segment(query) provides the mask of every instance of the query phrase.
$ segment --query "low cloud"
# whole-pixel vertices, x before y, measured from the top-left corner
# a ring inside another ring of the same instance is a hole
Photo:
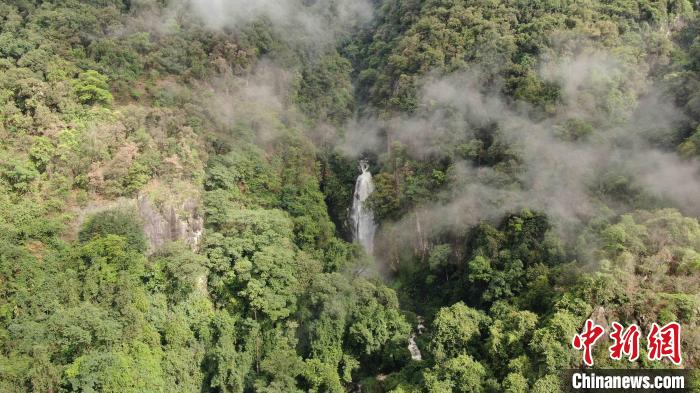
[[[372,19],[373,11],[371,3],[365,0],[178,0],[171,5],[171,9],[192,14],[199,19],[208,27],[214,29],[229,29],[234,30],[244,28],[255,22],[267,21],[282,39],[314,45],[334,43],[339,35]]]
[[[696,161],[683,160],[673,150],[672,136],[684,116],[646,79],[645,70],[608,54],[598,53],[594,56],[575,57],[542,67],[542,78],[562,86],[562,96],[557,108],[545,118],[534,119],[527,104],[510,102],[496,92],[485,90],[477,74],[463,73],[425,79],[419,92],[419,109],[411,117],[402,115],[387,119],[366,119],[348,124],[346,141],[338,146],[342,152],[358,155],[374,148],[384,151],[388,140],[400,142],[413,157],[420,159],[473,140],[477,131],[488,132],[514,154],[513,170],[507,175],[488,166],[476,166],[468,161],[456,162],[448,188],[394,224],[386,224],[384,229],[393,240],[399,228],[417,228],[405,235],[414,244],[433,235],[449,232],[462,232],[482,220],[498,220],[506,214],[527,208],[545,211],[561,231],[577,227],[612,207],[621,211],[658,205],[671,205],[690,215],[700,215],[700,164]],[[578,136],[569,135],[567,129],[574,121],[591,129]],[[419,220],[422,234],[416,234]]]

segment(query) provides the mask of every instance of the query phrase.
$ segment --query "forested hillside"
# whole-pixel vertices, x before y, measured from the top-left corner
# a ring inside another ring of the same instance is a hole
[[[582,366],[581,354],[570,343],[589,317],[601,325],[681,322],[683,365],[648,361],[644,337],[639,362],[610,361],[606,345],[595,346],[595,365],[607,368],[698,368],[700,357],[700,9],[689,0],[520,1],[468,0],[263,0],[259,1],[149,0],[3,0],[0,9],[0,392],[211,393],[260,392],[555,392],[561,388],[561,371]],[[360,158],[368,160],[375,188],[368,201],[378,226],[372,254],[353,241],[349,215]],[[408,341],[414,339],[422,357],[412,360]]]

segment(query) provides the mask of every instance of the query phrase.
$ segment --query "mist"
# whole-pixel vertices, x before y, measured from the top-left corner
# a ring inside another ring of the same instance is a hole
[[[672,136],[685,117],[649,79],[643,65],[631,64],[610,54],[598,52],[560,59],[553,63],[545,63],[539,72],[542,79],[556,83],[561,87],[561,96],[556,108],[544,116],[533,116],[533,108],[526,103],[508,100],[499,93],[482,86],[479,72],[465,72],[442,76],[428,76],[420,84],[418,94],[420,105],[415,114],[380,118],[355,119],[346,126],[346,140],[338,146],[338,150],[352,157],[368,152],[382,154],[390,143],[399,142],[413,158],[420,160],[441,155],[451,147],[467,143],[475,137],[477,130],[486,130],[515,157],[505,182],[503,171],[499,172],[492,167],[457,158],[450,172],[448,186],[428,203],[416,207],[396,223],[385,223],[382,230],[389,243],[399,240],[415,245],[445,233],[462,233],[483,220],[497,222],[507,215],[526,208],[544,212],[549,216],[559,234],[571,240],[590,219],[609,213],[611,208],[620,213],[642,208],[675,207],[687,215],[700,216],[700,164],[697,160],[683,159],[673,150]],[[585,122],[593,127],[583,135],[573,135],[567,130],[573,122]]]
[[[203,22],[206,27],[213,29],[239,30],[258,22],[267,22],[281,39],[310,46],[334,44],[340,35],[371,20],[373,13],[371,1],[363,0],[245,0],[178,0],[170,5],[170,9],[177,12],[191,14]]]
[[[383,230],[390,234],[394,225],[398,228],[413,227],[420,218],[423,239],[446,232],[462,232],[483,220],[497,222],[505,215],[527,208],[546,212],[560,233],[569,237],[592,218],[606,213],[611,207],[618,213],[640,208],[673,206],[690,215],[700,215],[700,166],[697,161],[681,159],[672,149],[675,129],[685,118],[650,80],[648,65],[639,59],[611,54],[592,45],[576,53],[565,51],[543,55],[539,72],[540,80],[560,86],[560,95],[555,107],[544,112],[527,103],[507,98],[500,93],[500,80],[484,87],[485,77],[478,66],[448,75],[428,74],[418,84],[419,109],[413,114],[383,114],[379,116],[355,116],[339,129],[327,124],[319,124],[306,132],[316,141],[354,160],[369,152],[382,156],[393,143],[399,143],[411,157],[420,160],[445,154],[445,147],[467,144],[486,130],[515,157],[507,174],[485,165],[477,165],[466,159],[454,158],[447,187],[428,203],[417,207],[397,223],[384,223]],[[191,13],[208,28],[216,30],[238,30],[264,20],[282,38],[314,50],[336,44],[338,36],[371,21],[372,7],[369,1],[235,0],[226,1],[181,0],[171,4],[165,14]],[[208,100],[212,116],[223,126],[241,121],[247,122],[255,132],[258,144],[264,145],[275,138],[278,130],[302,117],[289,98],[296,72],[265,59],[242,75],[223,74],[206,82],[202,99]],[[571,124],[588,124],[592,129],[581,135],[571,135]],[[617,182],[629,199],[622,199],[605,182]],[[415,234],[409,233],[410,242],[415,243]]]

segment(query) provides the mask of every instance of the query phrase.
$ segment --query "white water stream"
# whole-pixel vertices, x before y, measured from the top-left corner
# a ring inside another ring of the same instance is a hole
[[[373,213],[366,204],[366,200],[374,190],[374,185],[367,161],[361,160],[359,166],[361,172],[356,181],[351,212],[350,216],[352,227],[353,240],[361,244],[368,254],[373,254],[374,238],[376,229],[376,225]]]
[[[371,195],[374,190],[374,185],[367,160],[362,160],[359,164],[359,168],[361,173],[356,180],[350,217],[352,229],[353,240],[358,242],[364,249],[370,256],[373,252],[375,231],[377,227],[372,210],[366,204],[367,198]],[[408,347],[412,359],[418,361],[422,360],[422,354],[415,341],[416,336],[422,334],[425,327],[422,318],[419,317],[419,323],[417,327],[417,332],[413,332],[409,338],[409,343]]]

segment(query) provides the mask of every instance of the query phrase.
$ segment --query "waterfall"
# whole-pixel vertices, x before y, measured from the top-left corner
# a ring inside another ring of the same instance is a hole
[[[415,341],[416,336],[413,332],[409,338],[409,343],[408,348],[411,355],[412,360],[416,360],[418,361],[422,360],[422,354]]]
[[[412,360],[417,361],[422,360],[422,354],[415,340],[418,335],[422,335],[425,329],[424,321],[422,317],[418,315],[418,324],[416,327],[416,331],[412,332],[409,338],[408,348],[411,355]]]
[[[353,239],[361,244],[368,254],[372,254],[373,250],[373,244],[376,227],[374,220],[373,212],[365,204],[366,200],[374,190],[374,186],[371,173],[369,171],[369,164],[365,159],[359,162],[359,168],[361,172],[356,181],[351,212],[351,216]]]

